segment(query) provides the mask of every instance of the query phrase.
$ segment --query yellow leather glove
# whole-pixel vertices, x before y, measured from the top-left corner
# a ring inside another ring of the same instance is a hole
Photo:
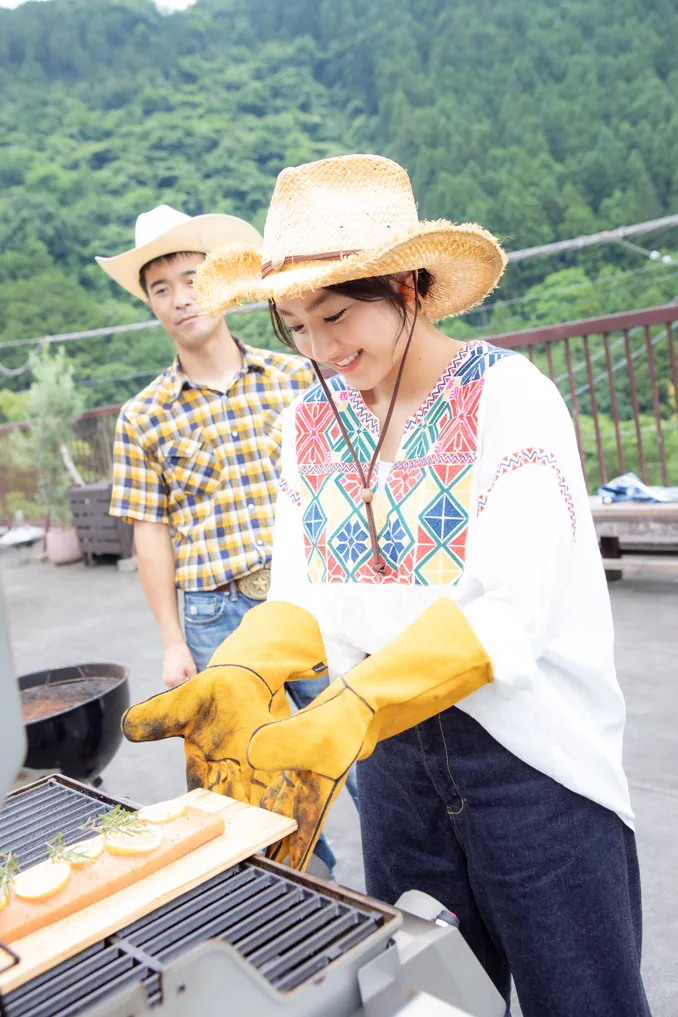
[[[316,621],[308,612],[289,603],[270,601],[248,611],[237,630],[220,645],[205,671],[178,687],[131,707],[122,718],[122,731],[130,741],[151,741],[171,737],[184,738],[188,790],[200,786],[296,819],[299,830],[275,850],[275,857],[282,859],[287,853],[293,867],[304,868],[317,841],[327,809],[343,783],[314,774],[259,773],[246,762],[246,749],[252,731],[263,722],[290,717],[284,689],[285,681],[326,673],[324,646]]]
[[[247,751],[248,762],[259,770],[311,770],[336,780],[346,773],[354,760],[369,757],[378,741],[391,737],[443,711],[493,679],[489,658],[457,604],[449,598],[442,597],[428,608],[414,623],[377,653],[363,661],[342,678],[335,681],[305,709],[287,719],[272,719],[253,732]]]
[[[274,860],[288,863],[291,867],[304,871],[310,859],[330,808],[344,786],[348,772],[342,774],[335,780],[309,770],[290,771],[283,770],[273,772],[255,771],[256,777],[267,783],[257,800],[249,803],[295,819],[298,827],[297,831],[269,849],[266,854]]]

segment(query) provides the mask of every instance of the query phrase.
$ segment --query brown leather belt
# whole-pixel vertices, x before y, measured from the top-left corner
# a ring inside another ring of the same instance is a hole
[[[271,571],[269,567],[264,567],[243,577],[215,588],[214,592],[219,592],[228,593],[232,592],[234,586],[242,593],[249,598],[254,600],[261,601],[265,600],[270,588],[271,576]]]

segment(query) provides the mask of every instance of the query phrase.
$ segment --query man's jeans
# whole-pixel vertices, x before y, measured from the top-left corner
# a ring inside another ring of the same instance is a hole
[[[634,834],[615,813],[569,790],[512,755],[461,709],[452,708],[412,729],[378,744],[372,756],[358,764],[360,812],[367,893],[392,904],[405,890],[416,889],[434,896],[460,919],[461,932],[508,1003],[512,974],[524,1017],[650,1017],[640,973],[641,933],[640,885]]]
[[[206,591],[184,593],[184,620],[185,638],[199,672],[206,668],[213,654],[221,644],[239,625],[247,611],[260,603],[245,596],[236,589],[234,597],[230,593]]]
[[[184,597],[184,624],[186,641],[199,672],[204,670],[216,649],[238,626],[247,611],[258,603],[236,590],[237,595],[221,592],[205,591],[186,593]],[[322,677],[288,683],[285,690],[298,710],[307,705],[328,686],[328,678]],[[314,851],[332,873],[336,859],[324,836],[321,835]],[[346,785],[357,807],[358,805],[355,772],[351,771]]]

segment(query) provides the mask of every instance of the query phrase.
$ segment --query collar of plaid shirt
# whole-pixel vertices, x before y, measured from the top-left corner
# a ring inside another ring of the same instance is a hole
[[[252,370],[264,372],[266,367],[265,355],[251,348],[246,347],[235,335],[233,338],[241,353],[242,359],[242,368],[233,378],[233,384]],[[184,372],[178,354],[165,373],[165,378],[173,401],[177,401],[185,387],[195,387],[191,381]]]

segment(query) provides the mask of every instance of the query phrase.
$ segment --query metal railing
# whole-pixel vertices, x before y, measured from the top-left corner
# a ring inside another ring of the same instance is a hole
[[[490,343],[522,352],[554,381],[569,406],[573,418],[580,455],[591,492],[618,472],[636,471],[646,483],[678,485],[678,371],[674,333],[678,322],[678,303],[488,337]],[[112,475],[114,426],[120,406],[110,405],[87,411],[78,422],[78,439],[71,450],[72,459],[86,482],[108,479]],[[39,518],[43,512],[35,505],[36,479],[33,471],[17,463],[12,446],[14,433],[28,428],[27,424],[0,424],[0,514],[8,521],[20,507],[27,518]]]
[[[678,485],[678,371],[674,333],[678,317],[677,303],[494,336],[489,339],[493,344],[522,352],[554,381],[569,406],[574,423],[580,455],[591,491],[618,473],[637,472],[645,483]]]

